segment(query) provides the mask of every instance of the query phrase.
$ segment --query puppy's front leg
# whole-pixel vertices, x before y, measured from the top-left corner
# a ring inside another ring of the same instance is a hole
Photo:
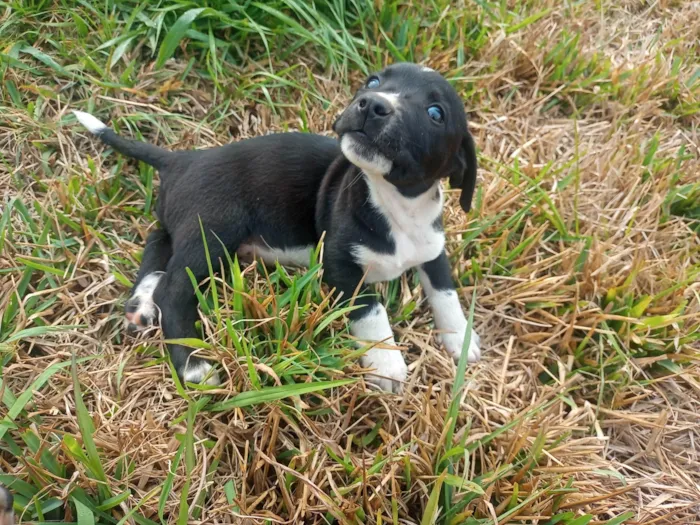
[[[408,374],[408,370],[400,349],[396,345],[386,309],[382,304],[375,300],[368,303],[361,309],[350,312],[350,332],[362,345],[375,344],[361,357],[361,363],[364,368],[375,369],[375,374],[368,375],[368,380],[383,390],[396,393],[400,392]]]
[[[448,260],[445,251],[437,258],[422,265],[419,269],[419,275],[421,284],[432,310],[436,328],[441,332],[438,337],[453,358],[457,362],[461,355],[466,334],[468,322],[464,314],[455,289]],[[481,358],[480,339],[477,333],[472,329],[468,353],[468,361],[472,363],[476,362]]]
[[[367,287],[363,287],[356,298],[354,304],[358,308],[350,312],[350,331],[361,346],[374,345],[359,359],[363,368],[374,369],[374,373],[367,374],[367,380],[384,391],[399,393],[409,373],[400,349],[396,345],[388,315],[385,308]],[[350,300],[363,276],[361,269],[354,264],[343,264],[342,271],[330,261],[326,263],[326,282],[343,294],[343,300]]]

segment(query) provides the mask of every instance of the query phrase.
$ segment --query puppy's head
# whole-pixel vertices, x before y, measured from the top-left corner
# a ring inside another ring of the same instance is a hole
[[[380,72],[371,75],[333,125],[333,129],[340,137],[342,151],[349,161],[371,176],[383,177],[407,196],[418,195],[434,185],[437,180],[448,177],[452,187],[461,189],[460,204],[465,211],[469,211],[476,181],[477,164],[474,143],[468,129],[463,104],[453,87],[438,73],[432,69],[409,63],[400,63],[389,66]]]

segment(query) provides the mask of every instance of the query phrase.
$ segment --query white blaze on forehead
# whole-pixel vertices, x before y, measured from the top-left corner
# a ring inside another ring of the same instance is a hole
[[[393,109],[398,109],[399,107],[398,101],[400,97],[400,93],[384,92],[376,91],[374,94],[385,100],[390,104]]]
[[[341,149],[346,158],[353,164],[368,174],[379,176],[387,174],[391,171],[392,166],[392,162],[382,155],[376,152],[372,152],[368,151],[348,135],[344,135],[341,140]]]
[[[422,69],[423,72],[435,72],[435,70],[427,66],[423,66]]]

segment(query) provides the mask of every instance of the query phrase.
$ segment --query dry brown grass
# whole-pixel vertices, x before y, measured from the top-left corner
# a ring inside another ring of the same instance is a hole
[[[486,46],[459,71],[482,161],[476,211],[467,217],[454,205],[445,212],[456,275],[476,284],[475,324],[486,350],[482,362],[468,368],[455,440],[463,438],[470,453],[457,464],[469,480],[511,464],[452,523],[545,523],[555,513],[591,514],[593,525],[632,510],[631,524],[700,524],[700,335],[698,222],[669,213],[669,192],[698,181],[700,163],[697,113],[700,91],[683,85],[697,69],[700,5],[696,2],[625,3],[616,7],[577,6],[574,17],[564,7],[511,34],[494,29]],[[331,120],[349,96],[351,87],[314,69],[312,90],[333,103],[328,109],[309,96],[300,111],[295,90],[272,89],[276,107],[225,96],[187,69],[184,59],[156,72],[148,61],[139,65],[138,84],[127,90],[108,90],[8,67],[3,73],[36,108],[15,107],[7,92],[2,97],[0,185],[4,207],[17,198],[28,210],[10,209],[0,261],[0,312],[19,305],[14,319],[4,325],[3,411],[50,366],[69,361],[72,355],[89,358],[78,365],[80,386],[95,429],[94,438],[112,494],[131,493],[110,512],[118,520],[131,508],[156,522],[160,495],[188,429],[185,414],[193,402],[177,393],[167,366],[148,359],[165,350],[158,332],[139,340],[122,337],[123,278],[135,275],[140,248],[154,221],[144,212],[148,175],[115,155],[103,156],[102,147],[65,119],[68,109],[95,106],[127,135],[139,130],[147,139],[176,148],[212,146],[270,131],[300,127],[301,112],[314,132],[330,133]],[[165,499],[165,520],[175,524],[186,485],[194,523],[325,523],[329,517],[348,523],[420,523],[437,476],[436,463],[446,448],[444,428],[456,366],[436,345],[418,286],[406,275],[395,294],[383,286],[396,314],[402,305],[421,304],[396,328],[412,370],[402,397],[370,393],[361,381],[317,395],[220,412],[201,411],[193,421],[191,470],[182,456]],[[70,368],[65,366],[34,390],[26,411],[14,415],[1,444],[0,470],[37,488],[39,501],[59,500],[67,522],[77,519],[68,503],[77,486],[95,495],[101,488],[71,443],[83,444]],[[221,333],[209,339],[222,342],[218,357],[230,377],[214,401],[252,388],[245,360],[227,349]],[[577,61],[598,60],[582,74],[558,76],[551,56],[564,33],[579,33]],[[270,286],[258,267],[245,269],[252,295],[246,300],[248,317],[266,325]],[[228,94],[261,80],[253,63],[245,69],[229,70]],[[454,71],[454,52],[432,55],[431,66]],[[20,340],[6,342],[10,335],[37,326],[64,327],[58,332],[25,333]],[[38,267],[23,286],[28,261],[60,269],[57,276]],[[66,478],[51,474],[42,452],[65,467]],[[305,85],[308,62],[298,57],[299,68],[288,76]],[[40,452],[21,436],[28,431],[37,437]],[[14,457],[8,438],[23,449],[24,457]],[[474,285],[460,289],[466,308]],[[256,358],[257,372],[267,374],[270,366]],[[477,237],[463,250],[462,239],[473,232]],[[330,332],[340,334],[344,323],[336,321]],[[223,490],[227,483],[236,488],[233,498]],[[613,65],[607,73],[600,64],[605,58]],[[584,86],[586,75],[602,79]],[[455,501],[471,489],[456,490]]]

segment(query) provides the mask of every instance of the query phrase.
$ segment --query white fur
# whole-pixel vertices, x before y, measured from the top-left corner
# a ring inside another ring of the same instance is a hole
[[[400,93],[385,92],[375,91],[374,94],[382,98],[387,101],[394,110],[399,109],[399,105]]]
[[[351,323],[350,332],[362,345],[375,344],[373,348],[369,349],[361,358],[361,363],[364,368],[375,369],[375,374],[368,374],[367,379],[381,389],[390,392],[399,392],[403,383],[407,378],[408,370],[400,350],[396,348],[392,330],[387,313],[383,305],[377,303],[371,311],[359,320]]]
[[[435,70],[434,69],[427,66],[423,66],[422,69],[423,72],[435,72]]]
[[[205,384],[213,386],[221,385],[220,376],[216,370],[210,373],[213,367],[211,364],[205,361],[197,361],[194,363],[188,363],[185,371],[183,375],[184,381],[196,384],[201,384],[206,377],[207,379]]]
[[[165,272],[154,272],[145,276],[139,283],[136,289],[132,295],[132,298],[139,298],[139,304],[138,310],[132,314],[137,320],[141,314],[148,318],[155,318],[157,314],[157,307],[154,301],[153,296],[155,290],[160,280],[163,276]],[[134,323],[138,329],[143,329],[148,327],[141,327],[138,323]]]
[[[377,176],[381,176],[390,172],[393,164],[390,160],[378,153],[373,153],[368,157],[369,152],[365,151],[351,136],[344,135],[341,140],[341,149],[346,158],[353,164],[362,170],[363,172]]]
[[[356,245],[351,249],[356,262],[367,271],[366,283],[394,280],[409,269],[435,259],[443,252],[445,239],[443,231],[435,228],[434,224],[441,212],[443,199],[439,184],[415,198],[404,197],[395,186],[381,177],[367,175],[371,203],[379,210],[389,223],[395,246],[395,252],[390,254],[379,253],[362,244]],[[437,190],[439,197],[434,198]]]
[[[436,328],[442,332],[437,336],[453,358],[457,363],[462,353],[468,322],[464,314],[455,290],[438,290],[434,289],[427,274],[420,268],[419,273],[420,281],[432,310]],[[472,329],[468,353],[468,362],[474,363],[481,359],[480,338],[476,332]]]
[[[271,247],[266,244],[254,243],[247,243],[239,246],[237,252],[239,257],[248,259],[261,258],[267,265],[274,265],[276,261],[284,266],[307,267],[309,266],[311,252],[314,247],[312,245],[289,248],[275,248]]]
[[[92,115],[88,113],[80,111],[73,110],[73,112],[79,122],[89,131],[93,134],[98,135],[108,129],[107,125]]]

